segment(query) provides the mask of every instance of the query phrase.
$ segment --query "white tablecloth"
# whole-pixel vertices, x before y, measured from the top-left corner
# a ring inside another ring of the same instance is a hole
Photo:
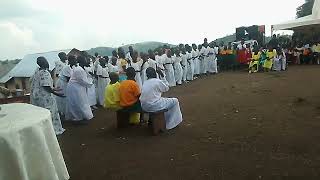
[[[69,175],[54,131],[51,119],[50,111],[28,104],[9,104],[5,105],[0,105],[1,110],[0,111],[0,180],[65,180],[69,179]]]

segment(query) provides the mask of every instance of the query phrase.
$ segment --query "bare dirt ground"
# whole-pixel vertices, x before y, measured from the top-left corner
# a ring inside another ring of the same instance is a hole
[[[320,99],[319,66],[292,66],[285,72],[279,72],[249,74],[245,72],[225,72],[197,80],[184,86],[172,88],[166,95],[179,98],[184,118],[183,123],[176,129],[160,136],[152,136],[146,127],[132,127],[128,129],[119,131],[115,129],[115,113],[100,109],[95,112],[95,118],[86,126],[79,126],[65,125],[67,131],[59,139],[65,160],[72,180],[187,180],[252,180],[256,179],[285,180],[297,179],[302,180],[320,179]]]

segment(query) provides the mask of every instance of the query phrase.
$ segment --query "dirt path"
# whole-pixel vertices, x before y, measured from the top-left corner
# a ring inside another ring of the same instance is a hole
[[[67,131],[59,140],[72,180],[98,180],[102,179],[129,180],[207,180],[219,179],[224,180],[279,179],[320,179],[320,85],[319,80],[320,72],[318,66],[296,66],[291,68],[286,72],[263,74],[248,74],[244,72],[227,72],[197,80],[184,86],[171,89],[167,96],[178,97],[183,112],[184,122],[180,127],[166,134],[155,137],[150,135],[146,127],[133,127],[124,131],[116,131],[115,126],[115,113],[105,111],[101,109],[94,113],[96,117],[88,126],[75,127],[70,125],[65,125]]]

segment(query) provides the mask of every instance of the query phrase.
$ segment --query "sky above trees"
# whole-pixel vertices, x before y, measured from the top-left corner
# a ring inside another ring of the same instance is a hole
[[[1,0],[0,5],[1,9],[0,14],[0,59],[7,59],[22,58],[25,54],[72,48],[87,49],[92,47],[103,46],[117,47],[124,44],[148,41],[157,41],[177,44],[181,42],[188,43],[199,43],[206,37],[211,40],[230,34],[234,33],[236,27],[254,25],[267,25],[267,32],[270,32],[269,25],[283,22],[295,18],[296,14],[296,8],[300,5],[304,3],[304,0],[245,0],[240,1],[230,0],[199,0],[195,1],[177,0],[81,0]]]

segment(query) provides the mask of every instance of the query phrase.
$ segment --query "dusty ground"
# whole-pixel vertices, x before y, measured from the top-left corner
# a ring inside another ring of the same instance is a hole
[[[95,119],[87,126],[77,126],[65,125],[67,132],[59,138],[60,143],[72,180],[179,180],[211,180],[215,179],[228,180],[249,180],[254,179],[287,180],[298,179],[303,180],[320,179],[320,99],[319,66],[296,66],[290,68],[287,72],[250,74],[243,72],[226,72],[195,81],[185,86],[174,88],[165,96],[178,96],[183,113],[184,121],[180,127],[168,133],[155,137],[150,135],[147,127],[133,127],[123,131],[116,131],[115,126],[115,113],[105,111],[101,109],[95,112]]]

